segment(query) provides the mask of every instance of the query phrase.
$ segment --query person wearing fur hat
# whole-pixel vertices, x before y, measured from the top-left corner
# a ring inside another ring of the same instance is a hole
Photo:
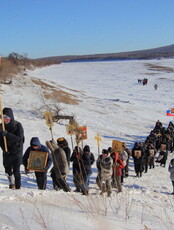
[[[69,167],[70,165],[70,161],[71,151],[68,144],[67,140],[63,137],[61,137],[57,139],[57,143],[59,147],[63,149],[65,152],[68,164]]]
[[[50,150],[52,154],[53,160],[53,166],[51,170],[51,175],[53,183],[53,187],[55,190],[59,190],[62,189],[66,192],[70,192],[71,190],[67,182],[66,183],[66,178],[68,174],[69,170],[69,167],[66,153],[65,153],[64,149],[59,146],[57,140],[57,144],[53,141],[46,141],[46,144],[47,146]]]
[[[83,162],[82,158],[83,152],[81,148],[82,147],[76,146],[75,147],[72,154],[70,158],[70,160],[73,164],[72,163],[73,175],[73,181],[76,188],[75,192],[82,192],[82,194],[87,195],[87,190],[86,192],[84,184],[84,180],[83,176],[85,172],[84,171]]]
[[[24,131],[21,123],[17,121],[14,119],[13,110],[10,108],[4,108],[3,111],[3,119],[5,128],[5,132],[3,129],[1,123],[0,128],[0,146],[3,152],[3,165],[5,169],[5,174],[6,172],[9,182],[9,188],[12,189],[20,189],[21,185],[21,181],[20,166],[22,163],[23,146],[24,140]],[[4,144],[6,143],[7,145]]]
[[[112,174],[113,168],[112,170],[113,165],[113,161],[107,149],[103,149],[102,152],[102,157],[100,161],[100,165],[101,173],[100,171],[101,181],[101,193],[99,194],[103,195],[106,191],[109,198],[110,194],[111,196],[112,191],[111,180],[112,180],[111,176],[112,178]]]
[[[28,162],[30,155],[31,151],[45,152],[45,155],[47,152],[48,156],[45,168],[43,172],[35,171],[36,180],[38,188],[38,189],[43,190],[47,189],[46,188],[47,178],[47,172],[50,167],[52,163],[52,157],[50,153],[48,148],[40,143],[40,141],[38,137],[32,137],[30,141],[30,145],[25,152],[23,156],[23,164],[25,168],[26,173],[28,172],[27,165],[28,167]]]
[[[172,195],[174,195],[174,157],[170,162],[168,169],[168,170],[170,173],[170,178],[172,182],[173,190]]]

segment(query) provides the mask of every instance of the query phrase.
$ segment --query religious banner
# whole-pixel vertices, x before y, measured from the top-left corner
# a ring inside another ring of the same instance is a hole
[[[77,132],[79,133],[81,141],[82,140],[88,139],[87,138],[87,127],[85,126],[81,126],[77,128]]]
[[[123,142],[115,140],[113,140],[112,143],[112,149],[117,152],[120,153],[124,152],[123,151],[123,145],[122,147],[123,143]]]
[[[48,157],[48,153],[46,152],[35,151],[31,151],[29,157],[27,168],[29,170],[43,172],[45,169]]]
[[[67,135],[71,135],[71,136],[75,134],[76,132],[77,126],[74,124],[69,124],[68,126],[67,124],[66,131],[67,131]]]
[[[44,117],[46,121],[47,126],[52,127],[53,127],[54,123],[53,125],[53,120],[52,113],[48,110],[47,109],[44,113]]]

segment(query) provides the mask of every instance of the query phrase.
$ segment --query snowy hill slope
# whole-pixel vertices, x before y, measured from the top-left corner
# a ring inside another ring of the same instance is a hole
[[[27,75],[17,77],[10,86],[5,85],[1,87],[3,102],[3,106],[11,107],[14,111],[15,118],[23,124],[25,133],[25,139],[24,150],[28,147],[31,137],[38,136],[43,144],[52,137],[39,110],[42,105],[42,99],[44,94],[52,91],[53,87],[57,90],[62,90],[70,95],[77,102],[73,104],[66,104],[61,102],[60,98],[53,98],[62,108],[62,114],[74,115],[80,125],[88,125],[88,138],[83,144],[89,144],[96,158],[98,154],[95,137],[98,132],[102,136],[101,148],[108,148],[114,139],[125,141],[131,149],[135,141],[143,141],[154,126],[156,121],[160,120],[166,127],[171,119],[165,115],[166,109],[173,107],[174,96],[172,92],[174,85],[173,71],[168,72],[165,67],[174,68],[174,59],[165,59],[163,60],[139,61],[107,62],[65,63],[59,65],[51,66],[27,72]],[[117,194],[115,188],[111,198],[99,196],[100,192],[95,182],[97,170],[94,162],[90,188],[90,196],[86,197],[73,192],[69,193],[52,191],[52,181],[48,174],[47,191],[38,191],[33,174],[26,175],[22,174],[22,190],[9,190],[7,181],[2,164],[2,153],[0,159],[0,229],[67,229],[71,230],[78,229],[140,229],[174,229],[173,225],[174,197],[170,195],[172,187],[167,169],[157,165],[141,178],[135,178],[132,158],[130,164],[130,177],[126,178],[123,187],[123,193]],[[53,128],[53,134],[56,139],[61,136],[66,137],[71,148],[71,141],[66,132],[65,122],[61,124],[55,124]],[[138,78],[148,78],[148,84],[144,86],[136,82]],[[69,186],[74,189],[71,168],[68,179]],[[39,80],[45,83],[44,87],[35,83]],[[155,82],[159,86],[158,90],[153,90]],[[149,68],[150,64],[157,67],[155,69]],[[168,161],[174,156],[170,153]]]

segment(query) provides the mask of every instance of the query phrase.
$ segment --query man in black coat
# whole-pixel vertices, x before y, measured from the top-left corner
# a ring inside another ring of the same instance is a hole
[[[86,144],[83,150],[82,160],[83,162],[82,167],[85,169],[81,172],[83,172],[83,176],[85,189],[87,192],[88,194],[89,186],[89,180],[92,173],[92,167],[91,167],[95,160],[94,155],[91,151],[90,153],[90,147],[87,145]]]
[[[14,121],[14,117],[13,112],[11,108],[4,108],[3,111],[3,116],[5,128],[5,132],[2,128],[2,123],[0,126],[0,146],[3,152],[3,165],[5,169],[5,172],[8,176],[9,184],[9,188],[12,189],[17,188],[15,189],[20,189],[21,183],[20,166],[22,162],[23,147],[24,139],[24,131],[21,123],[15,120]],[[7,145],[7,150],[5,150],[4,137],[5,137]]]
[[[30,156],[31,151],[45,152],[45,155],[47,152],[48,156],[47,161],[46,160],[46,165],[44,171],[40,172],[39,171],[35,171],[36,180],[38,188],[39,189],[44,190],[46,189],[47,177],[47,172],[50,167],[52,163],[52,157],[47,147],[41,144],[39,138],[37,137],[32,137],[30,143],[30,145],[25,152],[23,156],[23,164],[25,168],[26,172],[27,170],[28,161]]]
[[[137,177],[141,177],[142,176],[143,168],[143,162],[145,153],[144,151],[144,147],[143,149],[142,143],[138,143],[136,142],[132,150],[132,157],[134,161],[134,166],[135,172]]]

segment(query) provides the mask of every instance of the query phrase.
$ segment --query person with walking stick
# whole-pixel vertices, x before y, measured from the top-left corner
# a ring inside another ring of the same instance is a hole
[[[10,108],[4,108],[2,112],[2,106],[0,106],[1,108],[1,117],[2,123],[0,126],[0,146],[3,152],[3,165],[5,169],[5,172],[7,175],[9,183],[9,188],[12,189],[20,189],[21,185],[21,181],[20,166],[22,163],[23,146],[24,140],[24,131],[21,123],[17,121],[14,119],[13,110]]]

